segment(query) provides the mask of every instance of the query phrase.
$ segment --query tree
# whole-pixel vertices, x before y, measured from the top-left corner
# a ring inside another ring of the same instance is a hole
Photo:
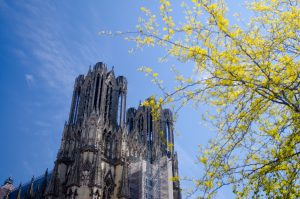
[[[226,4],[221,0],[192,0],[181,5],[185,18],[184,22],[176,22],[171,3],[166,0],[160,0],[160,9],[152,11],[146,8],[140,8],[145,14],[133,35],[126,34],[129,40],[136,42],[138,47],[149,46],[158,46],[164,48],[167,56],[173,57],[184,63],[195,63],[192,76],[186,77],[180,73],[176,75],[177,85],[174,90],[168,91],[163,87],[158,74],[147,66],[140,69],[153,76],[153,80],[162,90],[165,96],[158,103],[162,104],[180,102],[180,107],[190,101],[197,103],[206,103],[214,106],[217,112],[210,115],[211,120],[218,130],[218,135],[212,139],[207,147],[202,149],[198,159],[204,166],[204,175],[199,177],[195,182],[194,192],[200,193],[205,198],[212,198],[218,190],[224,186],[231,185],[237,198],[300,198],[300,190],[300,78],[300,4],[298,0],[258,0],[247,3],[247,7],[253,14],[246,25],[238,21],[233,25],[228,20]],[[153,101],[145,103],[154,105]]]

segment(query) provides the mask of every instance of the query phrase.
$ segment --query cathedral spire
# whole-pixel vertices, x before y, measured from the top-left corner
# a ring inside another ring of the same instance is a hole
[[[49,184],[47,187],[46,194],[48,196],[54,196],[52,195],[56,196],[60,193],[57,192],[59,192],[58,188],[60,185],[58,175],[58,166],[56,161],[55,165]]]
[[[18,190],[17,198],[15,199],[21,199],[21,198],[22,184],[20,183]]]
[[[31,181],[30,186],[28,192],[29,199],[30,198],[32,198],[34,193],[34,189],[33,191],[34,187],[34,177],[33,175]]]
[[[170,177],[178,176],[178,166],[177,155],[172,147],[174,142],[172,112],[164,108],[158,120],[153,120],[150,108],[143,106],[140,100],[138,108],[126,109],[127,87],[128,83],[124,76],[115,76],[114,67],[109,71],[104,63],[98,62],[93,68],[89,67],[88,75],[79,75],[75,81],[70,111],[69,119],[65,124],[61,144],[53,170],[50,175],[46,169],[43,179],[32,179],[31,184],[21,185],[11,194],[9,198],[37,198],[54,199],[65,198],[88,199],[111,198],[115,199],[146,198],[154,198],[158,199],[169,198],[180,199],[180,185],[176,182],[168,182]]]
[[[48,173],[48,167],[45,172],[44,177],[43,183],[41,188],[42,192],[42,195],[44,195],[46,190],[47,185]]]

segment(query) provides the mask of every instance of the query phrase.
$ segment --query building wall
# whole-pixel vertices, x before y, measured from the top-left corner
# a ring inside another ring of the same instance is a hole
[[[173,184],[169,179],[178,173],[173,144],[174,140],[172,114],[169,109],[161,109],[161,116],[157,121],[153,120],[150,108],[143,106],[126,110],[127,80],[124,76],[115,77],[114,71],[107,68],[105,64],[99,62],[85,75],[79,75],[75,81],[69,118],[64,127],[61,144],[50,180],[44,193],[44,197],[50,199],[58,198],[62,199],[81,198],[101,199],[158,198],[178,199],[172,195],[174,191]],[[176,191],[180,192],[179,185]]]

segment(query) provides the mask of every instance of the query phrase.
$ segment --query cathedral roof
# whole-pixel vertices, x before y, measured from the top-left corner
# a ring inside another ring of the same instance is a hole
[[[35,194],[36,195],[42,194],[46,187],[48,182],[50,181],[51,174],[52,173],[48,174],[48,170],[46,170],[45,174],[41,176],[31,180],[31,181],[23,185],[20,184],[18,188],[14,189],[9,195],[9,198],[15,199],[16,198],[19,196],[21,198],[26,198],[31,188],[31,192]]]

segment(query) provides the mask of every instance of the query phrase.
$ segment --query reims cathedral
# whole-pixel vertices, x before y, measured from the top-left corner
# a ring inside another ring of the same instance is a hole
[[[79,75],[75,81],[69,119],[64,126],[61,143],[53,170],[35,179],[33,178],[30,183],[18,187],[11,192],[7,191],[4,198],[18,199],[29,198],[64,199],[181,199],[180,185],[178,181],[172,181],[172,177],[178,177],[178,164],[177,155],[174,151],[174,134],[172,112],[168,109],[162,109],[158,120],[152,120],[150,107],[141,105],[137,108],[126,109],[127,79],[122,76],[115,77],[113,69],[109,71],[105,64],[100,62],[90,69],[86,75]],[[2,192],[12,184],[12,180],[8,178],[2,188]]]

